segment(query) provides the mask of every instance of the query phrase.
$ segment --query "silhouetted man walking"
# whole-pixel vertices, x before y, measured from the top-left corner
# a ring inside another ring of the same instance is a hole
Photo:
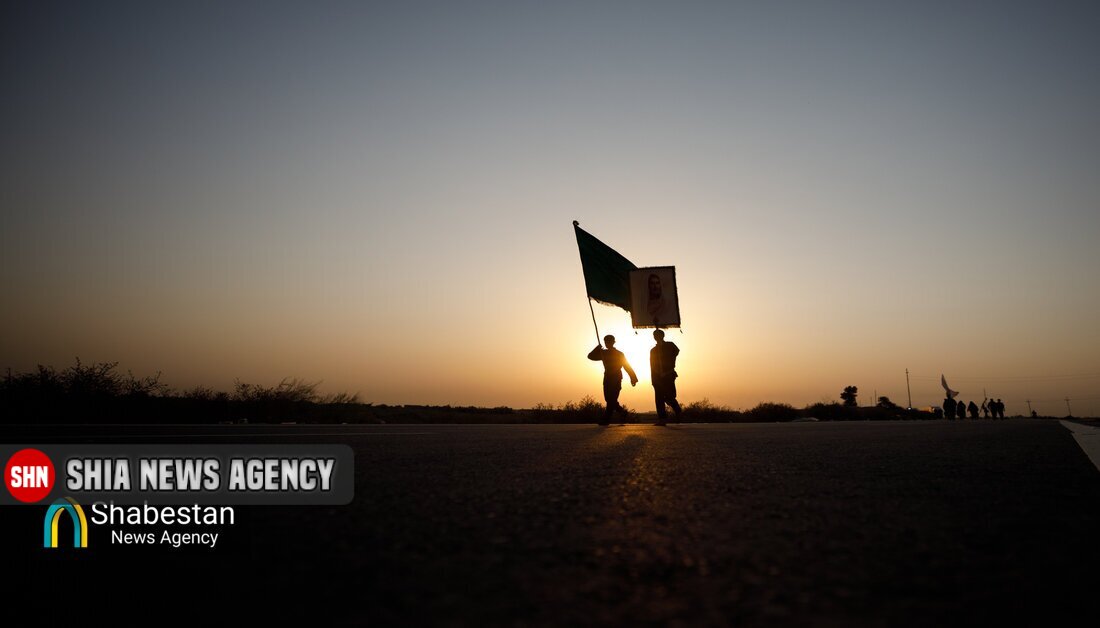
[[[956,417],[956,402],[950,395],[945,398],[943,403],[943,407],[945,418],[949,420],[954,420]]]
[[[665,408],[666,404],[673,409],[675,422],[680,422],[681,408],[676,398],[675,380],[677,376],[675,365],[679,350],[675,344],[664,340],[665,334],[663,330],[657,329],[652,333],[656,344],[650,352],[651,380],[654,388],[656,408],[658,417],[657,425],[662,426],[666,424],[667,413]]]
[[[618,400],[622,386],[622,370],[625,369],[630,378],[632,387],[637,384],[638,378],[622,352],[614,349],[615,339],[611,334],[604,337],[607,348],[605,349],[599,345],[588,354],[588,359],[595,361],[602,361],[604,366],[603,391],[607,405],[603,419],[598,425],[608,425],[613,411],[618,410],[627,415],[626,410],[619,404]]]

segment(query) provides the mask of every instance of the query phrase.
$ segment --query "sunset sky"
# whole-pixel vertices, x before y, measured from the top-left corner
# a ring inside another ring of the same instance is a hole
[[[915,406],[941,403],[940,372],[965,400],[1002,397],[1010,414],[1026,412],[1026,398],[1045,414],[1064,414],[1067,395],[1076,414],[1100,415],[1100,45],[1097,3],[781,2],[417,2],[355,2],[5,3],[0,21],[0,286],[0,368],[109,360],[183,390],[200,384],[228,390],[235,379],[271,385],[288,376],[320,381],[323,392],[359,392],[363,401],[524,407],[600,395],[600,366],[584,358],[595,344],[572,220],[640,266],[676,265],[684,328],[667,336],[681,347],[679,397],[749,408],[766,399],[800,405],[837,398],[845,385],[857,385],[864,404],[877,392],[905,404],[907,367]],[[635,336],[625,311],[597,305],[600,332],[617,335],[644,380],[622,396],[630,408],[650,410],[647,329]]]

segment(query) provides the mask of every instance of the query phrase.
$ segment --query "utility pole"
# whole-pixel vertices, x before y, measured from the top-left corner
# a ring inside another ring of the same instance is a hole
[[[1066,396],[1065,400],[1067,407],[1067,416],[1072,417],[1072,411],[1070,405],[1070,399]]]
[[[907,386],[908,402],[908,409],[912,410],[911,392],[909,378],[909,372],[907,367],[905,371],[906,373]]]

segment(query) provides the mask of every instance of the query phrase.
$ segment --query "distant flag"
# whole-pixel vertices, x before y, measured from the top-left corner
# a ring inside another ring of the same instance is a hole
[[[631,299],[630,272],[638,268],[622,255],[579,227],[579,222],[573,222],[580,254],[587,293],[590,298],[605,304],[617,306],[629,312],[631,311]]]
[[[950,389],[943,374],[941,372],[941,383],[949,399],[954,399],[960,392]]]

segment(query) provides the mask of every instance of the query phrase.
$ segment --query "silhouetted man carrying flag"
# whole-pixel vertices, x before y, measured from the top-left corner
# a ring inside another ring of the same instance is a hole
[[[675,343],[664,341],[665,333],[662,329],[657,329],[652,333],[656,344],[650,352],[651,379],[654,388],[656,408],[658,416],[657,426],[662,426],[666,425],[666,404],[672,408],[674,412],[675,422],[680,423],[681,408],[676,398],[675,380],[677,376],[675,369],[675,363],[679,350]]]
[[[604,366],[603,388],[605,401],[607,405],[603,419],[598,425],[609,425],[612,412],[617,409],[627,416],[626,410],[619,404],[618,400],[622,386],[622,370],[625,369],[631,380],[631,385],[636,386],[638,378],[622,352],[614,348],[615,340],[614,336],[608,335],[603,338],[607,348],[597,345],[588,355],[588,359],[595,361],[602,361]]]

